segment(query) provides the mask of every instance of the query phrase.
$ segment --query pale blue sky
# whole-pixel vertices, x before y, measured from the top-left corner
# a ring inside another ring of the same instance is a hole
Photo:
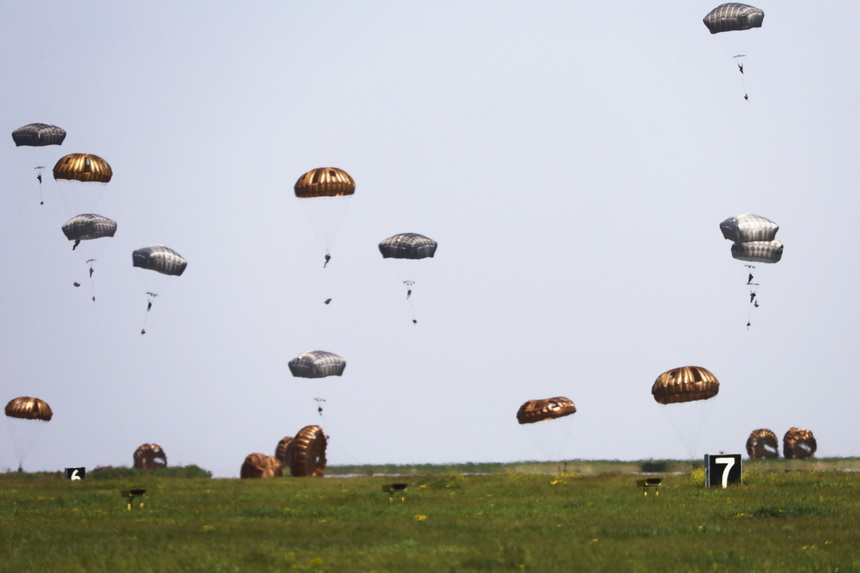
[[[434,463],[547,459],[514,416],[524,400],[565,394],[579,407],[556,458],[683,458],[688,452],[649,391],[659,373],[687,363],[707,367],[722,381],[697,452],[741,452],[751,429],[808,427],[818,438],[820,456],[857,456],[853,348],[858,337],[856,284],[858,83],[857,6],[842,2],[757,4],[766,14],[762,29],[711,36],[701,20],[716,4],[696,2],[580,4],[567,2],[439,2],[380,2],[159,2],[131,6],[112,2],[12,2],[0,9],[3,128],[8,139],[0,149],[0,265],[5,270],[0,299],[1,400],[30,394],[49,401],[55,414],[23,464],[27,470],[55,470],[66,466],[131,465],[133,450],[144,441],[160,443],[172,464],[197,464],[221,476],[237,476],[245,454],[273,453],[279,439],[320,421],[313,398],[325,396],[330,463]],[[69,132],[63,147],[46,148],[48,167],[67,152],[95,153],[115,170],[96,211],[119,222],[116,236],[99,247],[93,304],[85,264],[59,230],[68,217],[48,170],[39,204],[32,150],[14,147],[10,131],[37,120],[57,124]],[[307,169],[332,165],[349,171],[358,184],[325,270],[317,239],[291,188]],[[785,257],[765,273],[749,331],[746,274],[718,230],[721,220],[748,211],[779,222]],[[401,284],[375,248],[380,239],[406,231],[426,234],[440,243],[414,289],[415,324]],[[150,244],[167,244],[190,261],[185,276],[165,282],[140,336],[151,276],[131,266],[131,251]],[[344,377],[312,381],[291,378],[286,361],[311,348],[336,352],[348,361]],[[0,438],[0,470],[18,465],[5,423]],[[743,77],[731,57],[746,53]]]

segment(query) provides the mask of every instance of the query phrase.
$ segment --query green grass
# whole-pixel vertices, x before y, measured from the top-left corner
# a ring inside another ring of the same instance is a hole
[[[641,571],[860,571],[860,473],[830,470],[802,471],[767,462],[745,462],[745,484],[723,490],[700,487],[697,473],[664,474],[660,494],[644,496],[635,483],[637,476],[615,472],[551,474],[511,470],[471,476],[451,469],[397,477],[283,478],[264,480],[208,479],[193,472],[133,472],[117,477],[70,482],[55,475],[0,474],[0,571],[40,571],[329,571],[333,572],[576,571],[636,572]],[[146,488],[145,507],[128,510],[120,489]],[[409,484],[405,492],[385,493],[382,487],[395,481]]]

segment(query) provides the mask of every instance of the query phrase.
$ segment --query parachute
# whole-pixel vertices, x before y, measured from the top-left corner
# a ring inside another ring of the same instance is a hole
[[[344,170],[332,167],[324,167],[311,170],[303,174],[294,185],[294,191],[306,213],[317,236],[325,251],[325,267],[331,258],[330,252],[347,205],[347,199],[355,193],[356,185],[351,175]]]
[[[322,477],[327,464],[326,455],[327,439],[321,427],[316,425],[310,425],[303,428],[299,431],[287,447],[287,456],[291,474],[296,477]]]
[[[521,405],[517,413],[517,419],[520,424],[529,424],[547,420],[551,420],[570,415],[576,412],[575,404],[568,398],[564,397],[555,397],[553,398],[534,400],[530,400]]]
[[[112,170],[108,162],[96,155],[83,153],[74,153],[62,157],[55,165],[53,169],[53,175],[55,180],[72,180],[82,182],[91,182],[108,183],[112,177]]]
[[[245,458],[240,471],[240,478],[245,479],[281,477],[283,474],[282,463],[278,458],[260,453],[252,453]]]
[[[790,459],[794,458],[801,459],[809,458],[813,456],[817,448],[817,443],[813,434],[810,430],[802,428],[792,427],[785,434],[783,440],[783,454],[786,459]]]
[[[10,400],[5,407],[5,413],[19,464],[18,471],[23,471],[23,463],[44,428],[45,424],[51,420],[53,416],[52,408],[42,399],[27,396],[22,396]]]
[[[316,350],[302,353],[290,360],[288,364],[290,371],[294,377],[308,378],[321,378],[331,376],[341,376],[345,368],[346,364],[345,360],[339,356],[330,352],[324,351]]]
[[[676,432],[685,446],[691,459],[697,458],[697,450],[706,422],[711,399],[719,393],[719,381],[711,372],[704,368],[696,366],[683,366],[666,371],[657,378],[652,386],[651,393],[657,403],[668,406],[663,411],[674,427]]]
[[[32,123],[16,129],[11,133],[16,146],[22,146],[39,147],[53,145],[62,145],[67,134],[65,130],[57,126],[45,123]]]
[[[69,241],[75,241],[74,250],[80,241],[114,236],[117,228],[117,223],[109,218],[94,214],[82,214],[69,219],[62,227],[62,231]]]
[[[294,438],[290,436],[286,436],[280,440],[277,445],[274,456],[280,460],[285,467],[289,466],[289,460],[287,456],[289,443],[290,444]]]
[[[731,31],[741,31],[761,27],[763,22],[764,13],[761,9],[751,6],[739,3],[727,3],[716,7],[704,17],[703,22],[712,34]]]
[[[768,429],[757,429],[752,431],[746,443],[746,449],[750,459],[773,458],[777,458],[779,454],[779,445],[777,437],[775,433]]]
[[[413,287],[417,281],[416,271],[421,265],[416,266],[413,261],[434,257],[438,245],[436,241],[425,236],[415,233],[403,233],[386,238],[377,245],[384,259],[395,259],[401,261],[398,266],[399,278],[406,288],[406,299],[410,301],[412,309],[412,322],[417,324],[412,299]]]
[[[12,137],[17,147],[43,148],[44,147],[62,144],[66,136],[66,131],[59,127],[45,123],[32,123],[19,128],[12,132]],[[45,168],[44,163],[48,156],[46,152],[37,149],[34,153],[38,162],[34,168],[37,172],[36,178],[38,182],[40,194],[40,204],[44,204],[42,197],[42,181],[43,177],[42,172]]]
[[[132,254],[133,266],[147,270],[151,270],[161,275],[172,276],[182,276],[187,266],[187,260],[170,248],[158,245],[136,249]],[[148,300],[145,318],[141,333],[146,334],[146,318],[152,307],[154,299],[159,295],[154,290],[147,290]]]
[[[139,446],[133,455],[134,469],[143,470],[162,468],[167,466],[167,457],[160,445],[153,443],[146,443]]]
[[[728,218],[720,224],[720,229],[724,238],[732,241],[731,252],[733,258],[747,263],[754,263],[775,264],[781,260],[783,252],[783,244],[774,238],[779,229],[779,225],[772,221],[760,216],[747,213]],[[757,287],[761,285],[756,280],[753,271],[757,268],[752,264],[746,264],[745,268],[749,269],[747,283],[749,287],[750,305],[747,327],[750,326],[752,309],[759,306],[757,298]]]

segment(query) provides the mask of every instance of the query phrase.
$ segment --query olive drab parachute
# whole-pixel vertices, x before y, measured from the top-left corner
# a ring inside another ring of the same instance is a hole
[[[519,424],[529,424],[547,420],[551,420],[574,414],[576,411],[575,403],[566,397],[555,397],[546,399],[530,400],[522,404],[518,410],[516,416]]]
[[[755,429],[750,435],[746,443],[746,451],[751,459],[777,458],[779,454],[779,442],[775,433],[768,429]]]
[[[426,263],[417,264],[413,262],[434,257],[438,246],[435,240],[417,233],[408,232],[394,235],[385,239],[378,244],[378,248],[383,258],[398,261],[397,266],[398,277],[404,285],[406,290],[406,297],[412,308],[412,323],[417,324],[412,297],[414,286],[419,280],[417,273]]]
[[[82,214],[69,219],[62,227],[62,231],[68,240],[75,241],[75,247],[81,241],[114,236],[117,229],[117,222],[108,218],[94,214]]]
[[[146,443],[139,446],[133,454],[133,464],[134,469],[143,470],[162,468],[167,466],[167,457],[165,452],[158,444],[152,443]]]
[[[779,224],[764,217],[748,213],[744,213],[726,219],[720,223],[720,229],[724,238],[733,242],[731,246],[731,254],[733,258],[744,262],[748,270],[746,283],[749,287],[749,312],[747,327],[751,326],[751,315],[752,309],[758,307],[757,290],[760,284],[755,276],[756,265],[750,263],[775,264],[782,259],[784,247],[775,237],[779,229]]]
[[[53,145],[62,145],[67,134],[65,130],[57,126],[45,123],[32,123],[16,129],[11,133],[16,146],[22,146],[39,147]]]
[[[283,476],[283,467],[281,461],[274,456],[270,456],[260,453],[253,453],[246,456],[241,468],[240,473],[240,479],[261,479],[279,477]]]
[[[803,459],[812,457],[817,449],[817,443],[813,434],[810,430],[802,428],[792,427],[785,434],[783,438],[783,454],[786,459]]]
[[[719,381],[709,370],[698,366],[684,366],[669,370],[658,376],[652,386],[651,391],[654,401],[666,407],[661,409],[674,428],[686,449],[690,459],[698,457],[698,448],[705,427],[712,400],[719,393]]]
[[[133,267],[153,271],[159,275],[180,277],[185,271],[188,264],[187,260],[174,250],[161,245],[157,245],[135,249],[132,254]],[[146,334],[146,321],[155,299],[158,295],[158,288],[153,287],[146,290],[148,298],[144,323],[140,334]]]
[[[725,3],[715,8],[704,17],[703,22],[712,34],[731,31],[741,31],[761,27],[764,19],[764,12],[760,9],[752,6],[739,3]]]
[[[325,251],[325,268],[331,258],[330,252],[336,235],[344,214],[350,197],[355,194],[356,186],[355,182],[351,175],[342,169],[331,167],[321,167],[309,171],[300,176],[294,186],[294,192],[305,212],[319,240]]]
[[[36,398],[26,396],[22,396],[9,401],[5,407],[5,413],[7,417],[29,420],[35,420],[47,422],[51,420],[53,416],[52,408],[43,400]]]
[[[310,425],[303,428],[299,431],[287,447],[287,455],[291,475],[298,477],[322,477],[327,464],[326,456],[327,438],[321,427],[316,425]]]
[[[56,145],[61,146],[66,136],[66,131],[60,127],[45,123],[31,123],[12,131],[12,137],[16,147],[37,148],[32,152],[37,164],[33,167],[37,171],[36,177],[40,194],[40,204],[44,204],[42,193],[43,171],[49,155],[43,148]]]
[[[294,377],[309,378],[321,378],[331,376],[341,376],[345,370],[346,364],[345,360],[336,354],[325,351],[315,350],[302,353],[290,360],[288,364],[290,371]]]
[[[702,400],[707,400],[717,395],[719,391],[719,381],[711,372],[704,368],[696,366],[685,366],[666,371],[657,378],[652,386],[652,394],[656,402],[664,405]]]
[[[23,463],[45,426],[53,417],[53,412],[50,406],[42,399],[26,396],[22,396],[10,400],[5,407],[6,418],[19,464],[18,471],[23,471]]]

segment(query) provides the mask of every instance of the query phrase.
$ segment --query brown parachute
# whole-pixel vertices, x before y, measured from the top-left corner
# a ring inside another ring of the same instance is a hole
[[[75,153],[62,157],[55,165],[53,169],[53,175],[55,179],[62,179],[79,181],[84,182],[93,182],[108,183],[112,177],[112,170],[109,164],[105,160],[95,154]]]
[[[554,419],[570,415],[576,412],[575,403],[566,397],[554,397],[549,399],[530,400],[521,405],[517,413],[517,419],[520,424],[527,424]]]
[[[6,416],[16,418],[32,420],[51,421],[53,413],[49,405],[44,401],[40,399],[26,396],[22,396],[10,400],[5,407],[5,412]]]
[[[275,457],[281,461],[283,466],[289,466],[289,460],[287,456],[288,452],[288,447],[294,438],[286,436],[279,441],[275,451]]]
[[[260,453],[254,453],[247,455],[241,467],[240,476],[243,479],[256,478],[258,479],[263,478],[282,477],[283,473],[281,461],[278,458]]]
[[[716,396],[719,390],[719,381],[711,372],[704,368],[696,366],[684,366],[667,371],[660,375],[653,384],[651,392],[655,400],[661,404],[681,403],[699,400],[706,400]]]
[[[139,446],[133,455],[134,463],[134,469],[143,470],[162,468],[167,466],[167,457],[160,445],[153,443],[146,443]]]
[[[752,431],[746,443],[746,449],[750,459],[777,458],[779,454],[779,444],[777,436],[772,430],[762,428]]]
[[[327,464],[326,455],[327,439],[321,427],[316,425],[311,425],[302,428],[288,445],[286,454],[292,475],[296,477],[322,477]]]
[[[332,197],[338,197],[351,195],[355,193],[356,185],[351,175],[344,170],[332,167],[324,167],[314,169],[303,174],[295,183],[294,190],[296,197],[301,198]]]
[[[796,458],[801,459],[809,458],[813,456],[817,448],[817,442],[812,432],[808,429],[792,427],[785,434],[783,440],[783,454],[786,459]]]

